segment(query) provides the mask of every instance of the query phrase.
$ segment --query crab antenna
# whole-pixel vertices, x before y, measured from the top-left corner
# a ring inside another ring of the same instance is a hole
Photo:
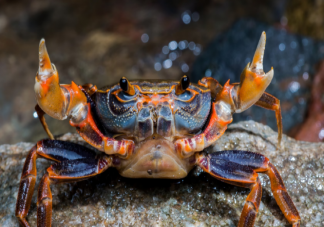
[[[250,66],[250,70],[259,74],[259,75],[263,75],[264,74],[263,67],[263,60],[265,47],[266,41],[266,33],[263,31],[261,35],[260,39],[255,52],[252,62]]]
[[[52,66],[47,50],[45,44],[45,40],[46,39],[42,38],[39,45],[39,65],[38,74],[40,78],[38,78],[42,80],[49,77],[50,77],[55,70],[55,66],[54,65]]]

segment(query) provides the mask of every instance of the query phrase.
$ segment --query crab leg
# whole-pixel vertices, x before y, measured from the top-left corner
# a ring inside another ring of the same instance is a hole
[[[280,144],[282,137],[282,117],[281,113],[280,100],[273,96],[265,92],[264,93],[261,97],[255,104],[256,105],[264,108],[267,109],[275,111],[277,123],[278,131],[278,148]]]
[[[214,177],[226,183],[241,187],[246,187],[252,189],[246,200],[238,225],[240,227],[252,227],[254,223],[259,207],[261,201],[262,189],[260,181],[257,173],[265,173],[269,176],[271,184],[271,189],[278,205],[286,218],[293,227],[300,227],[300,216],[286,189],[279,173],[275,167],[270,163],[268,158],[260,154],[246,151],[229,150],[225,151],[221,151],[210,154],[207,156],[199,154],[196,155],[197,164],[206,172],[210,174]]]
[[[45,116],[44,118],[45,112],[39,107],[38,103],[35,107],[36,112],[39,119],[43,127],[50,139],[54,140],[54,137],[49,129],[47,124],[46,121]]]
[[[48,159],[57,162],[80,159],[80,158],[95,159],[96,154],[95,152],[80,145],[68,142],[61,141],[55,140],[42,140],[37,143],[29,152],[26,158],[24,166],[21,177],[19,189],[16,206],[16,211],[15,213],[19,220],[22,226],[29,226],[28,222],[25,219],[29,210],[34,189],[36,181],[37,172],[36,167],[36,159],[40,157]]]
[[[57,183],[68,182],[72,182],[84,180],[97,175],[101,173],[110,167],[112,162],[110,158],[106,156],[101,157],[103,158],[95,159],[88,159],[88,158],[73,160],[68,160],[53,164],[53,165],[48,168],[46,173],[41,180],[38,192],[37,211],[37,227],[51,227],[52,205],[52,196],[50,186],[50,184]]]
[[[39,69],[35,79],[35,84],[34,88],[38,105],[42,111],[39,110],[40,118],[42,124],[49,136],[49,137],[53,139],[53,137],[48,129],[44,116],[44,112],[55,119],[63,120],[70,117],[70,124],[75,127],[77,127],[77,130],[85,140],[100,150],[105,152],[108,154],[116,154],[126,158],[132,151],[134,147],[134,142],[129,140],[118,141],[112,138],[103,135],[96,125],[91,114],[91,107],[90,103],[91,99],[87,92],[83,89],[85,88],[91,93],[95,92],[96,88],[95,86],[85,85],[84,88],[78,86],[73,82],[69,85],[59,84],[59,78],[58,73],[55,67],[51,62],[45,45],[45,40],[42,38],[39,48]]]

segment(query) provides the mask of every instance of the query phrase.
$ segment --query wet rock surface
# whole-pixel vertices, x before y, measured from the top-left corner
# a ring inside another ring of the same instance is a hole
[[[167,180],[145,180],[127,179],[119,176],[117,170],[110,169],[98,176],[78,183],[52,185],[53,201],[53,226],[236,226],[249,190],[229,185],[216,180],[197,169],[192,172],[184,179],[175,181]],[[317,143],[299,142],[284,135],[280,151],[276,150],[277,134],[268,127],[251,121],[231,125],[225,134],[217,142],[215,146],[210,148],[205,152],[214,152],[219,150],[232,149],[248,150],[261,153],[267,156],[280,172],[288,191],[292,198],[302,218],[302,226],[324,226],[324,220],[324,143]],[[14,214],[20,176],[27,151],[34,145],[30,143],[19,143],[14,145],[0,145],[0,226],[19,226]],[[263,190],[262,203],[254,226],[290,226],[277,206],[270,189],[270,183],[267,176],[260,174]],[[36,226],[36,193],[35,191],[28,217],[31,226]],[[51,162],[39,158],[37,162],[38,174],[37,187],[40,179]],[[82,139],[74,134],[66,134],[59,139],[75,141],[83,143]]]
[[[310,96],[310,88],[312,77],[315,73],[315,66],[320,60],[324,58],[324,43],[304,36],[290,33],[287,30],[272,26],[250,19],[241,19],[234,24],[228,31],[223,33],[217,37],[208,45],[197,59],[193,66],[191,77],[194,81],[198,81],[202,76],[212,76],[223,85],[229,78],[232,82],[239,82],[241,73],[247,64],[252,61],[253,55],[262,31],[266,32],[267,38],[264,59],[264,71],[268,72],[273,66],[274,70],[274,78],[266,91],[278,98],[281,102],[282,113],[284,125],[284,132],[288,132],[294,126],[303,122],[307,109],[307,102]],[[241,114],[233,116],[235,121],[252,119],[264,123],[276,130],[275,114],[270,111],[257,107],[253,107]]]

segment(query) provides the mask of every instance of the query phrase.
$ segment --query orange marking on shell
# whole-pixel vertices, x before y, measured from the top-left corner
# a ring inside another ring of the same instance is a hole
[[[113,94],[119,102],[124,103],[136,100],[137,99],[135,95],[134,98],[133,99],[125,100],[124,100],[119,97],[118,98],[118,93],[121,92],[125,92],[121,89],[119,89],[117,90],[112,92],[111,94]]]
[[[169,94],[175,89],[175,85],[172,85],[168,91],[162,91],[158,92],[154,91],[143,91],[141,87],[138,85],[132,85],[135,87],[139,90],[140,93],[145,94],[155,94],[153,93],[162,94]]]
[[[193,95],[190,99],[185,101],[184,100],[180,100],[183,102],[187,102],[188,103],[192,101],[196,96],[197,95],[198,95],[200,94],[196,91],[192,89],[188,88],[186,89],[191,92],[192,94],[193,92]],[[174,99],[178,100],[180,99],[176,98]]]
[[[154,93],[151,98],[150,102],[155,106],[156,106],[163,100],[160,100],[160,96],[158,94]]]

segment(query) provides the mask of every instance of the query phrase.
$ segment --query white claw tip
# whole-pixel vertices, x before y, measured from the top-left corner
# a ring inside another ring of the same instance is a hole
[[[52,68],[51,63],[46,47],[45,43],[45,39],[43,37],[40,41],[39,48],[39,68],[38,73],[40,76],[44,76],[48,75],[53,71]]]
[[[271,70],[265,74],[265,77],[267,77],[267,80],[271,81],[273,77],[274,73],[273,67],[271,67]]]
[[[263,60],[265,47],[266,41],[266,33],[263,31],[262,33],[258,44],[250,67],[250,70],[259,74],[262,75],[264,74],[263,67]]]

